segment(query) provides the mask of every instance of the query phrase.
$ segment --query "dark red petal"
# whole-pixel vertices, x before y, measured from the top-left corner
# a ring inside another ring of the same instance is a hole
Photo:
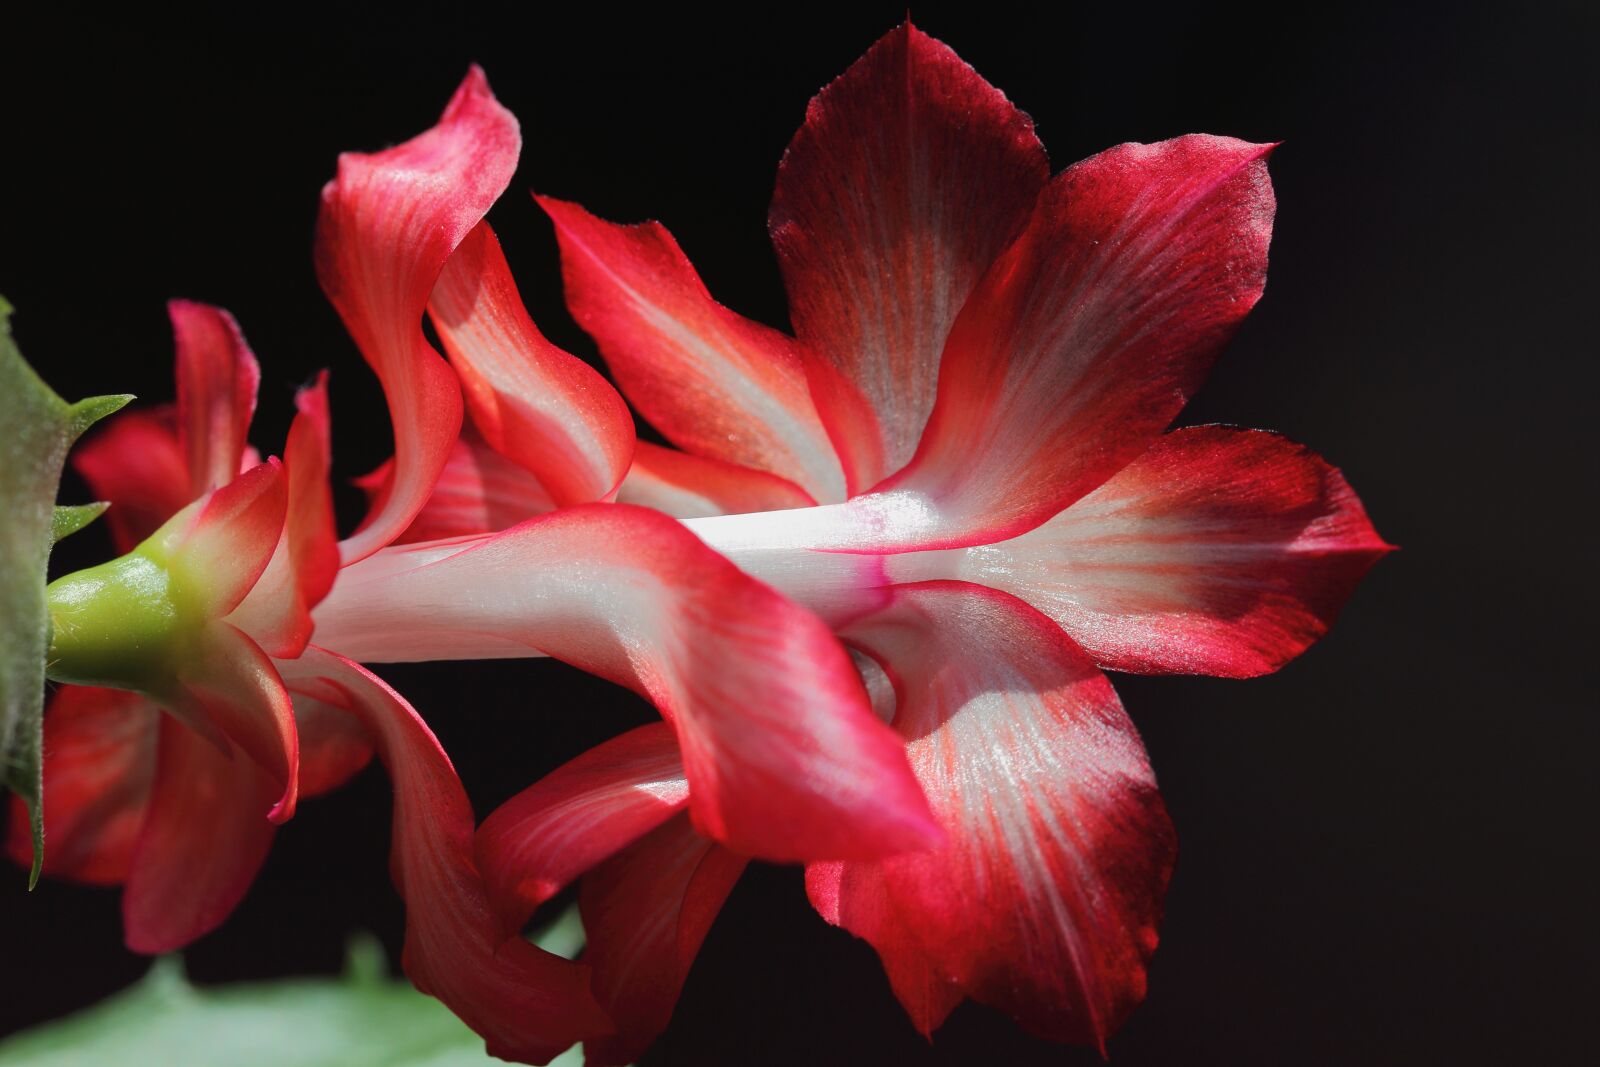
[[[194,728],[211,738],[214,730],[238,747],[281,788],[278,796],[257,814],[281,823],[293,816],[298,796],[298,737],[292,704],[273,662],[250,638],[227,622],[216,622],[183,651],[177,667],[176,691],[164,695],[164,703]]]
[[[1174,859],[1175,839],[1142,745],[1103,673],[1049,619],[1008,594],[956,581],[897,587],[891,608],[850,628],[845,637],[879,659],[894,682],[899,703],[895,724],[948,838],[943,848],[866,863],[819,865],[808,871],[808,890],[822,915],[870,941],[879,952],[894,989],[919,1029],[929,1034],[964,995],[1000,1008],[1043,1037],[1101,1046],[1145,992],[1145,963],[1155,947],[1163,897]]]
[[[1324,634],[1364,573],[1390,549],[1378,536],[1344,477],[1316,454],[1276,434],[1207,425],[1169,433],[1116,476],[1044,525],[1014,540],[969,551],[960,575],[1016,594],[1053,618],[1105,667],[1144,673],[1174,672],[1249,677],[1277,669]]]
[[[782,861],[879,855],[929,843],[926,806],[906,766],[899,741],[873,714],[850,659],[821,620],[740,571],[672,518],[629,505],[585,505],[560,510],[493,537],[457,544],[398,546],[346,570],[317,614],[319,638],[346,655],[376,661],[504,656],[521,644],[630,687],[649,697],[677,729],[692,793],[691,808],[697,827],[741,853]]]
[[[231,481],[240,472],[259,384],[260,370],[233,316],[221,308],[176,299],[167,305],[176,343],[176,366],[178,433],[186,459],[191,499]]]
[[[137,843],[123,897],[123,915],[127,945],[133,951],[154,954],[177,950],[221,924],[241,900],[264,861],[276,830],[265,814],[279,793],[279,786],[248,759],[227,757],[197,734],[169,716],[161,718],[159,752],[148,812]]]
[[[313,385],[300,389],[296,397],[297,414],[291,426],[285,448],[287,509],[279,542],[265,571],[229,618],[274,656],[293,657],[303,649],[313,630],[310,609],[330,590],[340,562],[329,473],[331,466],[331,429],[326,396],[327,371],[323,371]]]
[[[616,1022],[617,1034],[584,1040],[585,1062],[594,1066],[632,1064],[666,1027],[694,959],[715,918],[749,861],[699,835],[686,816],[668,822],[583,877],[579,900],[588,940],[583,960],[592,967],[595,995]]]
[[[472,421],[491,447],[531,471],[559,505],[610,499],[628,469],[635,438],[632,416],[617,391],[594,369],[547,341],[526,312],[499,244],[487,222],[479,222],[450,257],[432,293],[429,313],[461,382]]]
[[[522,1062],[544,1063],[583,1037],[609,1030],[609,1022],[589,991],[589,969],[541,950],[517,936],[502,938],[472,858],[473,814],[467,797],[443,749],[414,710],[388,686],[355,664],[311,645],[304,656],[285,667],[297,692],[344,708],[362,720],[395,787],[391,871],[408,910],[403,966],[418,988],[442,1001],[486,1039],[489,1054]]]
[[[673,728],[665,723],[653,723],[622,734],[573,759],[508,801],[487,818],[476,835],[476,853],[492,903],[508,933],[519,931],[538,907],[583,873],[681,811],[689,801],[689,789]]]
[[[105,516],[116,551],[123,555],[137,546],[193,498],[190,492],[187,461],[178,438],[174,408],[168,407],[120,412],[109,419],[71,452],[74,469],[84,478],[94,498],[112,503]]]
[[[774,474],[800,485],[818,501],[840,501],[845,495],[844,475],[810,396],[803,367],[807,357],[794,339],[738,315],[714,301],[673,237],[657,222],[623,226],[598,219],[576,204],[538,197],[554,222],[561,249],[567,301],[575,319],[595,338],[620,388],[645,418],[677,446],[698,454]]]
[[[911,465],[883,486],[926,502],[938,520],[917,547],[952,547],[996,541],[1036,527],[1138,457],[1178,412],[1263,290],[1274,204],[1263,145],[1194,134],[1154,145],[1121,145],[1071,167],[1050,183],[1026,232],[997,261],[964,306],[943,353],[936,405]]]
[[[686,518],[798,508],[813,505],[815,501],[797,485],[764,472],[639,441],[628,474],[617,495],[617,501],[651,507],[677,518]]]
[[[291,693],[300,747],[300,793],[302,797],[321,795],[341,786],[368,764],[374,753],[373,744],[360,720],[342,707],[301,694]]]
[[[909,461],[933,405],[940,359],[951,325],[980,276],[1025,222],[1050,170],[1030,120],[947,47],[906,23],[892,31],[813,99],[780,167],[769,223],[787,285],[795,330],[826,363],[825,372],[812,378],[818,406],[847,465],[852,493],[867,489]]]
[[[344,153],[340,158],[337,176],[323,190],[316,237],[317,275],[356,343],[382,382],[393,421],[396,453],[394,486],[381,513],[341,546],[346,561],[362,558],[395,538],[421,508],[459,430],[463,408],[456,376],[426,341],[420,321],[445,260],[509,184],[522,143],[515,118],[495,101],[481,69],[473,66],[435,127],[400,145],[374,154]]]
[[[118,884],[126,879],[134,846],[144,819],[156,757],[156,734],[161,711],[145,697],[128,691],[65,685],[54,695],[44,719],[44,815],[47,844],[43,873],[91,884]],[[13,798],[11,826],[6,842],[9,855],[24,867],[32,864],[32,842],[27,807],[19,798]]]

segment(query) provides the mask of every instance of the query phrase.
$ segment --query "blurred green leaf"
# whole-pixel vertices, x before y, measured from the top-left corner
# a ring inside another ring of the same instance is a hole
[[[439,1002],[416,991],[409,983],[388,977],[382,946],[369,937],[353,942],[343,977],[310,978],[208,987],[190,985],[177,958],[160,958],[142,981],[83,1012],[0,1041],[0,1067],[168,1067],[179,1064],[213,1067],[479,1067],[500,1062],[487,1056],[481,1039]],[[582,946],[582,928],[572,907],[535,941],[548,950],[570,955]],[[551,1067],[581,1067],[582,1053],[575,1048],[557,1058]]]
[[[101,396],[68,405],[30,369],[10,337],[10,305],[0,297],[0,621],[0,772],[0,782],[28,802],[32,818],[34,863],[29,885],[36,883],[43,855],[40,752],[46,652],[49,646],[49,617],[45,598],[46,566],[53,541],[87,523],[98,513],[91,504],[58,517],[55,502],[64,460],[72,443],[89,425],[126,404],[132,396]]]

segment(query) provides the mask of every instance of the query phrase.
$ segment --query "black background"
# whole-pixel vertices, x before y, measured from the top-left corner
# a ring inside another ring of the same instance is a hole
[[[1397,553],[1376,568],[1328,639],[1277,675],[1253,682],[1123,677],[1118,688],[1146,739],[1181,837],[1181,855],[1147,1001],[1109,1045],[1116,1064],[1568,1063],[1592,1029],[1595,772],[1593,444],[1595,107],[1591,5],[1409,8],[1056,5],[1040,10],[917,4],[912,15],[1032,114],[1057,168],[1117,142],[1203,131],[1285,142],[1271,163],[1280,205],[1267,295],[1184,418],[1280,429],[1343,467]],[[898,3],[704,14],[673,5],[641,15],[594,3],[557,16],[534,5],[463,13],[295,14],[267,4],[251,17],[17,15],[0,24],[0,275],[24,352],[63,395],[131,391],[152,402],[171,398],[168,296],[200,298],[232,309],[264,365],[256,444],[280,447],[295,385],[332,366],[337,470],[355,476],[389,453],[380,393],[314,283],[309,246],[318,193],[341,149],[376,149],[427,127],[473,59],[522,122],[526,146],[513,188],[492,213],[534,317],[554,340],[589,358],[594,349],[563,312],[553,235],[526,190],[578,199],[607,218],[665,220],[722,301],[765,322],[785,323],[782,291],[763,225],[777,161],[810,96],[902,17]],[[1083,1063],[1098,1055],[1035,1042],[990,1010],[965,1005],[928,1046],[904,1023],[870,950],[809,912],[795,870],[756,868],[740,884],[711,934],[652,1063]],[[371,928],[397,949],[402,912],[387,879],[388,783],[375,768],[340,793],[304,804],[235,917],[188,952],[190,972],[204,982],[337,969],[347,931]],[[555,663],[383,668],[429,719],[454,757],[481,813],[592,743],[650,715],[639,700]],[[29,896],[22,873],[0,874],[0,1026],[7,1030],[84,1005],[137,977],[147,962],[121,950],[116,893],[48,882]],[[83,566],[106,553],[103,531],[66,542],[65,562]]]

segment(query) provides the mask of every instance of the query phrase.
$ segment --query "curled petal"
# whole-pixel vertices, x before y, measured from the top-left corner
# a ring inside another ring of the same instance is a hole
[[[476,853],[491,899],[507,932],[520,930],[538,907],[586,871],[683,810],[690,794],[673,729],[666,723],[652,723],[611,739],[574,759],[508,801],[488,817],[476,835]]]
[[[1388,551],[1343,476],[1314,453],[1275,434],[1217,426],[1175,430],[1102,486],[1042,526],[1014,540],[961,551],[956,576],[1011,591],[1054,619],[1106,668],[1144,673],[1177,672],[1247,678],[1277,669],[1324,634],[1364,573]],[[897,572],[927,570],[926,563],[912,556],[892,563]]]
[[[795,330],[820,359],[811,369],[812,391],[846,466],[852,494],[868,489],[909,461],[934,402],[940,357],[952,324],[980,276],[1023,225],[1050,172],[1030,119],[947,47],[906,23],[893,30],[815,97],[781,164],[769,222],[788,291]]]
[[[590,992],[588,968],[548,953],[517,937],[502,938],[472,858],[473,817],[469,801],[444,751],[418,715],[397,693],[359,666],[311,645],[304,656],[285,667],[298,694],[342,708],[361,720],[395,786],[391,872],[408,909],[403,966],[418,988],[442,1001],[486,1039],[489,1054],[512,1060],[543,1063],[585,1036],[606,1032],[611,1026]]]
[[[1022,534],[1085,495],[1143,452],[1180,409],[1263,290],[1274,205],[1265,159],[1271,148],[1227,138],[1193,135],[1153,145],[1123,144],[1066,169],[1046,187],[1027,229],[990,269],[963,307],[944,350],[936,404],[910,465],[879,488],[889,497],[908,496],[928,507],[931,521],[906,547],[938,548],[987,543]]]
[[[698,834],[688,818],[679,815],[591,871],[581,882],[579,903],[588,939],[584,960],[592,967],[595,995],[614,1020],[617,1033],[589,1038],[584,1044],[586,1062],[597,1066],[632,1064],[667,1026],[693,961],[714,920],[748,861]]]
[[[126,880],[135,844],[145,816],[155,764],[157,731],[161,710],[145,696],[127,691],[81,686],[66,686],[56,691],[44,720],[44,825],[48,842],[43,869],[45,874],[93,884],[117,884]],[[14,796],[7,851],[16,862],[28,867],[33,859],[27,805]]]
[[[773,475],[721,461],[638,441],[630,470],[618,493],[617,501],[651,507],[677,518],[683,518],[801,508],[815,502],[797,485]]]
[[[957,581],[897,587],[890,607],[846,631],[845,638],[879,660],[895,685],[898,707],[895,724],[948,838],[942,848],[870,862],[815,865],[808,870],[808,893],[823,916],[868,940],[879,953],[896,994],[919,1029],[930,1034],[965,995],[1000,1008],[1043,1037],[1100,1046],[1145,992],[1145,963],[1155,947],[1161,907],[1175,852],[1174,836],[1140,740],[1102,672],[1048,618],[1005,593]]]
[[[329,474],[331,465],[331,432],[326,393],[327,374],[324,370],[312,385],[297,391],[297,413],[289,431],[284,458],[287,506],[279,542],[264,573],[229,618],[263,645],[273,656],[294,657],[303,649],[313,630],[309,611],[330,589],[338,568],[339,558]]]
[[[691,790],[691,810],[698,828],[737,851],[777,860],[870,855],[921,847],[931,840],[925,808],[894,735],[875,718],[850,659],[818,618],[742,573],[671,518],[628,505],[588,505],[564,509],[484,540],[392,549],[345,571],[317,614],[319,639],[353,658],[388,661],[504,655],[513,643],[553,656],[646,694],[676,727]]]
[[[595,339],[621,389],[649,422],[680,448],[705,456],[771,473],[798,484],[820,502],[844,499],[844,476],[810,396],[804,370],[805,355],[795,340],[736,314],[714,301],[675,240],[658,222],[625,227],[599,219],[577,205],[541,196],[538,201],[552,218],[561,247],[567,301],[574,317]]]
[[[280,791],[275,781],[248,760],[230,758],[180,722],[163,715],[159,728],[159,752],[149,807],[134,852],[122,903],[126,942],[132,951],[154,954],[177,950],[221,924],[243,897],[265,859],[276,830],[264,815]]]
[[[190,499],[228,483],[239,473],[247,444],[249,426],[255,407],[260,374],[258,365],[232,315],[220,308],[176,299],[167,304],[176,342],[176,365],[178,433],[186,459]]]
[[[252,589],[270,562],[283,528],[287,504],[287,491],[281,463],[271,458],[191,504],[170,519],[138,549],[170,570],[176,596],[202,618],[218,618],[232,611]]]
[[[336,178],[324,188],[317,227],[316,254],[319,280],[363,354],[382,382],[395,430],[395,480],[381,512],[341,546],[345,561],[360,559],[398,536],[421,508],[461,426],[462,404],[456,376],[423,336],[421,319],[440,272],[453,250],[505,189],[515,168],[521,141],[516,119],[494,99],[481,69],[473,66],[436,126],[407,142],[375,154],[343,153]]]
[[[167,407],[121,412],[110,418],[71,453],[71,462],[96,498],[112,504],[105,517],[118,554],[131,551],[192,500],[186,459],[177,431],[175,408]]]
[[[433,291],[429,312],[451,362],[460,377],[473,423],[492,448],[530,471],[559,505],[610,499],[628,469],[634,443],[633,419],[620,395],[594,369],[547,341],[527,314],[498,241],[487,222],[479,222],[450,257]]]

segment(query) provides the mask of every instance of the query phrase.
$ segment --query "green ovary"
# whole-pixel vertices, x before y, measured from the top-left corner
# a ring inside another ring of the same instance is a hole
[[[59,578],[47,588],[52,634],[47,671],[49,678],[61,682],[98,685],[151,692],[171,677],[174,657],[203,622],[195,611],[185,609],[186,598],[178,596],[167,568],[136,550],[127,556]]]

